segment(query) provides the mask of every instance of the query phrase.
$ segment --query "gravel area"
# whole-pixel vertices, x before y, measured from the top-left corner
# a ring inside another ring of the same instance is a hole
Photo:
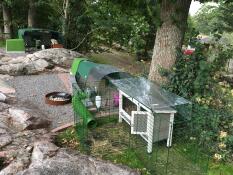
[[[6,53],[5,48],[0,48],[0,54],[3,54],[7,56],[15,58],[21,56],[25,56],[29,53]]]
[[[44,96],[48,93],[54,91],[63,91],[67,92],[67,90],[63,82],[59,77],[58,74],[44,74],[42,75],[20,76],[14,77],[14,79],[10,80],[8,83],[16,89],[16,95],[18,99],[18,101],[25,103],[29,103],[34,106],[40,109],[52,122],[52,128],[55,128],[63,124],[74,121],[73,120],[73,115],[71,103],[63,106],[53,106],[45,104],[44,100]]]

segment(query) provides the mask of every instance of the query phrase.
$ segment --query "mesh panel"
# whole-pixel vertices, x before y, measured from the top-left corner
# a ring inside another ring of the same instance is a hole
[[[146,113],[139,113],[135,112],[134,114],[133,112],[132,120],[133,124],[132,125],[132,132],[136,134],[137,133],[146,133],[147,131],[147,126],[148,114]]]
[[[75,116],[76,130],[80,142],[79,149],[83,152],[89,155],[121,164],[125,164],[133,168],[138,168],[143,174],[147,174],[176,175],[186,174],[191,175],[201,175],[206,173],[208,169],[209,155],[202,145],[199,144],[200,131],[197,127],[196,123],[198,122],[192,114],[193,109],[189,106],[184,105],[180,105],[174,118],[174,124],[170,117],[170,113],[151,113],[152,117],[147,115],[148,106],[142,106],[138,107],[138,102],[135,107],[127,101],[135,101],[135,97],[128,97],[128,100],[122,99],[115,86],[110,84],[106,84],[101,81],[95,83],[99,85],[100,93],[89,87],[87,82],[79,82],[73,86],[73,107]],[[128,121],[124,119],[120,122],[119,114],[119,103],[127,103],[123,106],[127,112],[120,115],[128,115]],[[101,107],[97,109],[95,100],[97,95],[101,97]],[[203,111],[203,120],[206,120],[207,125],[203,125],[201,130],[205,130],[205,126],[209,127],[208,123],[209,119]],[[152,139],[152,153],[147,153],[148,148],[147,141]],[[92,119],[96,124],[94,128],[87,126],[88,119]],[[141,134],[133,134],[130,126],[132,118],[134,123],[133,132]],[[170,147],[167,139],[172,134],[172,146]],[[148,135],[147,131],[152,129],[152,135]],[[132,111],[137,112],[133,118]],[[168,131],[173,129],[173,134]],[[166,111],[164,107],[162,111]]]

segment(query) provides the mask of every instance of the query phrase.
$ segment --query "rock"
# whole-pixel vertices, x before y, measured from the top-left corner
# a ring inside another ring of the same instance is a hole
[[[0,135],[0,148],[1,148],[7,145],[12,142],[12,137],[8,134],[4,134]]]
[[[13,58],[7,62],[10,64],[16,64],[23,63],[25,61],[25,57],[19,56],[21,57]]]
[[[34,145],[34,149],[32,155],[31,163],[28,169],[17,173],[17,175],[55,175],[53,174],[60,175],[81,175],[85,174],[90,175],[107,175],[111,174],[114,175],[139,175],[139,173],[123,166],[115,165],[109,162],[98,160],[94,158],[84,155],[78,154],[74,152],[71,152],[65,149],[59,149],[51,143],[42,142],[38,142]],[[52,154],[47,155],[51,152]]]
[[[58,65],[62,65],[68,60],[72,61],[74,58],[82,56],[80,53],[72,51],[62,48],[55,48],[53,49],[48,49],[39,51],[34,53],[34,57],[38,58],[43,59],[53,64]],[[31,58],[33,58],[31,54],[30,57]]]
[[[42,59],[39,59],[33,62],[33,63],[35,67],[35,69],[39,72],[44,70],[50,66],[48,62]]]
[[[22,75],[22,74],[26,75],[30,75],[35,74],[41,71],[42,70],[38,71],[37,70],[35,67],[34,62],[26,62],[24,67],[24,71],[19,72],[18,75]]]
[[[11,107],[9,106],[11,105],[5,104],[7,103],[0,102],[0,112],[2,112]],[[1,114],[1,116],[2,116],[2,115]],[[0,119],[0,121],[1,121],[1,120]]]
[[[52,143],[48,141],[39,141],[41,142],[36,142],[34,145],[33,154],[32,152],[31,162],[35,164],[37,164],[41,163],[46,159],[50,157],[53,157],[56,153],[59,148],[55,145]]]
[[[4,158],[7,157],[8,152],[6,151],[0,151],[0,158]]]
[[[27,146],[26,149],[27,152],[31,153],[33,149],[33,147],[31,146]]]
[[[6,56],[2,53],[0,53],[0,59],[4,57]]]
[[[2,134],[6,134],[7,133],[6,129],[2,128],[0,128],[0,136]]]
[[[15,89],[10,86],[4,81],[0,79],[0,92],[5,93],[3,94],[8,94],[15,93]]]
[[[12,120],[12,125],[18,129],[21,130],[29,130],[42,128],[46,128],[50,127],[50,123],[51,123],[42,113],[36,110],[29,109],[22,107],[20,109],[18,108],[14,108],[14,107],[9,109],[9,112],[11,116]]]
[[[10,163],[7,167],[0,171],[0,175],[12,175],[17,173],[23,170],[28,167],[28,166],[30,163],[30,154],[26,152],[24,152],[26,151],[22,149],[18,151],[16,156],[17,158]]]
[[[8,126],[10,122],[10,118],[9,114],[5,111],[1,112],[0,113],[0,128],[7,129],[10,127]],[[0,105],[1,107],[1,102]]]
[[[25,167],[23,162],[21,161],[15,161],[13,162],[5,168],[4,169],[0,171],[0,175],[12,175],[17,173],[18,172],[23,170],[24,168]]]
[[[12,138],[10,134],[5,130],[7,129],[0,128],[0,148],[1,148],[7,145],[12,142]]]
[[[3,57],[0,61],[0,74],[18,75],[33,74],[38,73],[47,69],[52,68],[56,65],[65,66],[69,65],[70,66],[72,61],[74,58],[82,56],[82,55],[76,52],[72,51],[62,48],[57,48],[53,49],[47,49],[36,52],[33,54],[29,54],[26,56],[22,56],[15,58],[7,57]],[[63,71],[65,70],[61,70],[59,71]]]
[[[6,101],[6,97],[5,94],[4,94],[0,92],[0,102],[5,102]]]
[[[55,72],[64,73],[69,73],[69,71],[70,70],[59,67],[55,66],[57,67],[53,68],[54,73]]]
[[[30,117],[28,113],[27,113],[23,110],[14,108],[10,108],[9,111],[9,112],[11,115],[14,121],[18,122],[23,124],[30,119]]]
[[[2,148],[3,151],[14,150],[16,150],[22,149],[27,153],[31,153],[34,143],[35,142],[42,141],[46,140],[51,142],[53,141],[53,137],[52,136],[48,136],[49,134],[47,133],[49,132],[44,129],[40,129],[36,130],[30,130],[18,132],[16,133],[12,133],[12,142],[8,145]],[[17,152],[19,151],[15,151]]]
[[[34,60],[34,61],[29,58],[25,57],[17,57],[19,58],[15,58],[5,64],[1,66],[0,67],[0,73],[6,74],[6,73],[10,75],[17,75],[34,74],[40,72],[44,70],[48,67],[49,67],[49,63],[46,61],[42,59],[38,59]]]
[[[10,57],[5,57],[7,56],[1,58],[1,62],[7,62],[13,59]]]
[[[0,74],[0,79],[4,81],[4,80],[8,80],[6,81],[13,79],[14,77],[6,74],[4,75],[5,74]]]
[[[23,75],[25,71],[25,65],[22,63],[18,63],[20,64],[11,64],[1,65],[0,68],[0,72],[1,74],[16,75]]]
[[[73,151],[58,147],[51,142],[51,136],[48,132],[43,129],[35,130],[19,132],[15,134],[11,137],[14,138],[11,144],[3,148],[3,149],[0,153],[0,157],[4,157],[10,164],[2,170],[0,171],[0,175],[13,175],[11,174],[24,175],[63,175],[67,174],[72,175],[80,174],[97,175],[139,175],[139,173],[126,167],[112,164],[112,163],[96,159]],[[0,135],[8,133],[7,130],[0,130]],[[0,141],[2,140],[0,136]]]
[[[28,54],[26,57],[30,59],[34,58],[35,57],[34,54]]]

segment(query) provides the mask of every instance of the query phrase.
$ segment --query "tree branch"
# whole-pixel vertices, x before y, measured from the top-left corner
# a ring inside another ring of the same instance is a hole
[[[96,28],[87,33],[86,35],[82,40],[76,47],[71,49],[71,50],[75,50],[80,47],[80,46],[87,38],[87,37],[95,31],[100,29],[101,28],[103,27],[99,27],[97,28]]]

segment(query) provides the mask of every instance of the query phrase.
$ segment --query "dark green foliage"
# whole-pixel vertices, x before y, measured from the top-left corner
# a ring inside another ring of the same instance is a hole
[[[206,83],[209,83],[205,80],[208,80],[210,76],[211,78],[210,71],[210,67],[207,61],[207,59],[202,53],[203,49],[204,51],[204,46],[199,46],[196,50],[193,55],[190,56],[184,55],[180,51],[175,65],[171,71],[164,73],[167,73],[170,84],[168,86],[169,90],[171,90],[177,94],[178,94],[184,97],[189,98],[195,95],[195,93],[199,92],[203,92]]]
[[[233,32],[233,19],[232,21],[233,15],[233,2],[228,2],[230,3],[221,3],[219,7],[219,9],[218,20],[220,24],[219,27],[221,24],[221,31]]]
[[[187,128],[193,128],[193,137],[196,138],[197,142],[204,151],[212,153],[214,161],[231,161],[233,141],[232,136],[233,132],[232,125],[233,118],[232,99],[232,89],[227,82],[222,81],[222,72],[224,72],[227,60],[233,57],[232,46],[220,43],[219,35],[217,35],[210,44],[202,44],[192,39],[190,44],[197,49],[195,51],[192,55],[186,55],[180,54],[172,70],[168,71],[163,71],[163,75],[167,76],[169,81],[165,87],[178,94],[189,99],[193,102],[192,113],[191,118],[187,119]]]
[[[222,33],[225,32],[232,32],[233,30],[233,24],[232,20],[233,16],[233,2],[225,3],[226,2],[221,2],[218,6],[214,5],[204,5],[199,12],[194,18],[196,28],[202,33],[204,34],[208,34],[216,32]]]
[[[88,5],[87,14],[92,20],[92,30],[96,30],[92,34],[92,45],[97,46],[101,44],[112,46],[112,44],[118,44],[134,51],[142,50],[145,51],[149,50],[153,48],[157,22],[158,10],[157,6],[152,6],[150,1],[138,1],[139,4],[134,4],[134,6],[130,6],[131,2],[117,2],[106,0],[102,0],[97,2],[87,1]]]
[[[5,41],[4,40],[0,40],[0,48],[4,48],[5,46]]]
[[[85,1],[72,1],[71,5],[70,6],[70,10],[69,14],[70,14],[68,23],[67,28],[66,34],[67,44],[66,46],[69,48],[73,48],[77,47],[82,41],[82,44],[77,48],[76,49],[84,51],[84,52],[89,50],[91,46],[91,42],[90,39],[91,35],[88,35],[88,33],[92,32],[91,23],[91,19],[87,14],[86,16],[87,11],[87,7],[85,3]]]
[[[217,154],[221,155],[220,161],[232,161],[232,156],[231,158],[233,147],[233,140],[232,136],[233,132],[232,127],[233,115],[232,111],[226,111],[225,109],[219,110],[220,109],[207,108],[203,106],[199,105],[193,105],[193,111],[192,122],[191,122],[193,129],[193,137],[198,138],[198,143],[206,153],[208,152],[212,154],[214,159],[216,160],[215,154]]]
[[[224,70],[227,61],[232,55],[232,50],[231,46],[225,46],[218,43],[218,41],[212,44],[202,44],[196,41],[195,37],[189,41],[191,41],[190,45],[196,48],[195,52],[191,55],[184,55],[183,53],[179,52],[176,62],[172,70],[168,71],[169,72],[165,71],[165,75],[168,76],[169,82],[168,88],[174,92],[178,94],[187,98],[192,98],[198,96],[204,96],[213,95],[215,89],[214,87],[219,80],[214,78],[219,73]]]

